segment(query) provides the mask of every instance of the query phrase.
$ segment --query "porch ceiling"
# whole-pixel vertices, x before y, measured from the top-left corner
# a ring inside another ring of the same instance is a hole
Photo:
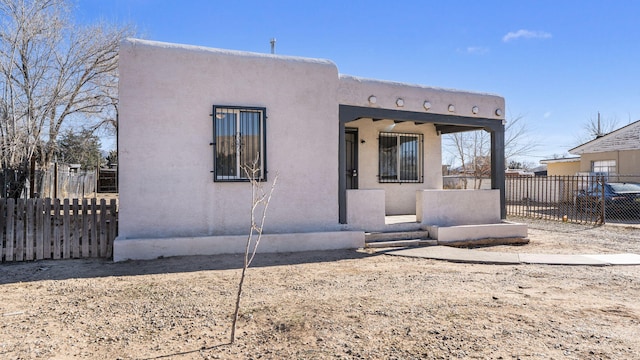
[[[363,118],[370,118],[374,121],[388,120],[392,120],[396,123],[403,122],[413,122],[417,124],[427,123],[431,123],[435,125],[437,131],[443,134],[470,131],[482,129],[489,131],[494,131],[502,129],[503,125],[501,120],[497,119],[492,119],[454,115],[448,115],[408,111],[345,105],[339,105],[340,122],[343,124]]]
[[[440,124],[436,123],[434,124],[436,131],[441,134],[446,134],[462,132],[468,131],[481,130],[485,127],[470,126],[452,125]],[[393,122],[396,123],[411,122],[415,124],[421,124],[427,122],[422,122],[410,120],[401,120],[393,119]],[[372,121],[376,122],[386,120],[390,120],[392,119],[387,119],[373,118]]]

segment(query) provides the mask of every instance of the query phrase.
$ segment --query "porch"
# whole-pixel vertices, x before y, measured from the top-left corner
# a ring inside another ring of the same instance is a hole
[[[369,233],[419,232],[416,236],[444,241],[464,241],[491,238],[526,237],[526,226],[506,223],[504,159],[504,99],[492,95],[455,91],[345,76],[341,76],[338,94],[339,106],[339,181],[338,197],[339,221],[345,229]],[[441,166],[442,162],[442,135],[468,131],[486,131],[490,136],[491,190],[443,190]]]
[[[416,190],[416,214],[396,215],[385,215],[384,190],[378,189],[347,190],[347,229],[366,232],[366,242],[381,241],[414,240],[418,246],[431,240],[435,244],[448,244],[453,245],[476,244],[520,243],[527,242],[527,225],[508,222],[502,219],[499,198],[499,190]]]

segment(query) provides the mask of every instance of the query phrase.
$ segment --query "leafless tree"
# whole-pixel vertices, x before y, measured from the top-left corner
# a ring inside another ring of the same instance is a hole
[[[491,170],[490,156],[491,146],[490,134],[482,129],[474,131],[455,133],[446,135],[444,145],[445,151],[450,153],[461,165],[461,171],[466,175],[471,175],[475,180],[475,188],[480,188],[483,178],[490,176]],[[505,163],[515,157],[528,155],[536,149],[537,144],[529,135],[529,130],[523,116],[516,116],[506,121],[505,132]]]
[[[80,27],[70,20],[71,0],[0,0],[0,163],[3,168],[26,170],[34,159],[41,165],[51,162],[57,149],[57,140],[63,126],[74,121],[81,122],[85,128],[94,128],[101,123],[115,121],[113,108],[117,105],[117,75],[118,47],[121,40],[132,33],[131,28],[100,24]]]
[[[610,132],[618,128],[618,124],[619,122],[617,116],[606,117],[602,117],[598,111],[597,116],[591,116],[587,122],[583,124],[582,132],[577,135],[576,141],[579,145],[584,143],[605,135]]]
[[[230,344],[235,343],[235,338],[236,326],[240,308],[240,304],[243,288],[243,286],[247,271],[255,256],[262,236],[268,207],[278,179],[278,173],[274,178],[273,182],[268,190],[263,187],[264,183],[260,181],[259,174],[261,170],[259,166],[259,160],[258,158],[252,163],[242,167],[249,180],[251,187],[252,198],[250,216],[250,228],[245,245],[244,262],[238,287],[231,329]]]
[[[470,175],[476,180],[474,186],[478,189],[481,185],[482,178],[490,174],[490,164],[487,160],[488,153],[490,152],[490,139],[484,131],[470,131],[450,134],[448,138],[454,150],[454,153],[460,161],[461,165],[461,169],[464,176],[463,181],[465,189],[467,186],[467,176]]]

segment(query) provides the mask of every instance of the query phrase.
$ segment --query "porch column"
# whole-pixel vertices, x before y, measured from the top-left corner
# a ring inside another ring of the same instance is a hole
[[[346,193],[346,154],[345,131],[345,123],[341,116],[339,123],[339,152],[338,150],[339,158],[338,160],[339,164],[339,190],[338,194],[339,216],[339,224],[347,224]]]
[[[504,125],[500,124],[499,126],[494,126],[491,130],[491,188],[500,190],[500,198],[501,218],[506,219],[505,170],[505,162],[504,145],[505,147]]]

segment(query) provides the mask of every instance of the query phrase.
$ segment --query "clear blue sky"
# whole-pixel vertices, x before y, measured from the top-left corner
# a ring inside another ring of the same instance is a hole
[[[139,37],[152,40],[266,53],[270,51],[269,39],[277,38],[276,50],[277,54],[329,59],[336,63],[341,73],[356,76],[413,83],[430,86],[493,93],[506,97],[508,117],[523,116],[530,130],[529,135],[539,143],[539,148],[528,161],[566,154],[567,150],[579,144],[578,139],[585,123],[601,114],[605,121],[617,120],[618,127],[640,118],[640,1],[498,1],[436,1],[418,0],[406,1],[294,0],[290,1],[146,0],[79,0],[75,15],[78,22],[106,21],[135,24]]]

